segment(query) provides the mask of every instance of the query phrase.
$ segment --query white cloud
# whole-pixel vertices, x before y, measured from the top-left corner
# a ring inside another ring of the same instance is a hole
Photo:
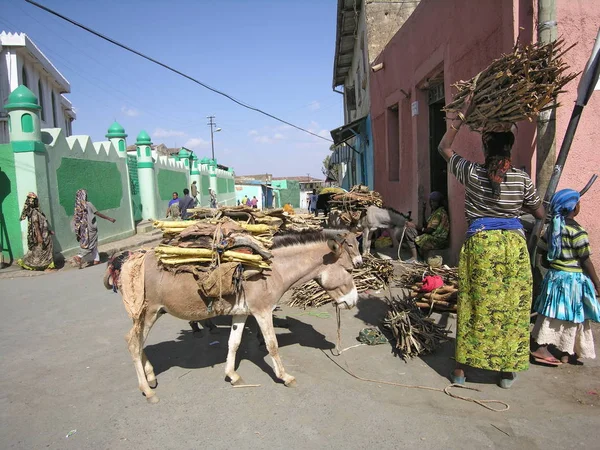
[[[140,114],[138,110],[134,108],[129,108],[125,106],[122,106],[121,111],[122,112],[127,116],[132,117],[138,116]]]
[[[204,148],[208,147],[210,144],[209,142],[201,138],[190,138],[184,143],[183,147],[185,147],[189,149]]]
[[[320,109],[321,106],[319,102],[315,100],[316,101],[311,102],[309,106],[309,108],[311,111],[315,111]]]
[[[283,135],[280,133],[276,133],[273,137],[274,140],[280,140],[285,139],[284,135]]]
[[[247,134],[250,136],[257,136],[259,134],[257,130],[249,130],[251,131]]]
[[[177,137],[182,137],[186,136],[186,133],[182,131],[178,130],[166,129],[160,128],[156,128],[152,134],[153,139],[154,138],[158,138]]]
[[[261,136],[255,136],[254,140],[256,143],[263,144],[269,144],[273,143],[273,141],[269,136],[263,135],[259,135]]]

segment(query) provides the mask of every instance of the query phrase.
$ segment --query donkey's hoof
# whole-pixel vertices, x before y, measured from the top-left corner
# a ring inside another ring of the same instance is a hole
[[[156,388],[158,384],[157,379],[153,379],[155,380],[148,380],[148,384],[150,388],[154,389]]]
[[[244,385],[245,383],[243,379],[243,378],[238,376],[238,378],[234,381],[235,380],[231,380],[231,385],[233,386],[237,386]]]
[[[159,402],[159,397],[157,395],[153,395],[149,397],[146,397],[147,402],[150,404],[155,404]]]
[[[297,384],[296,379],[292,378],[292,379],[285,382],[284,383],[286,387],[295,388],[297,387]]]

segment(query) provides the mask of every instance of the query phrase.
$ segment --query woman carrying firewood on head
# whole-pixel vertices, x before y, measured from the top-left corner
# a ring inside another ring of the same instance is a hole
[[[513,132],[483,132],[482,139],[485,162],[481,164],[466,160],[453,151],[453,143],[460,127],[472,111],[471,95],[458,113],[447,113],[447,130],[438,147],[441,154],[448,163],[449,170],[465,188],[465,213],[469,225],[466,238],[460,253],[458,273],[459,287],[457,316],[456,367],[450,376],[453,383],[465,384],[465,366],[500,372],[499,387],[510,388],[516,377],[516,372],[527,370],[529,361],[529,319],[532,295],[532,275],[523,227],[518,217],[523,210],[540,219],[544,218],[544,208],[529,176],[523,171],[513,168],[511,162],[511,150],[514,143]]]

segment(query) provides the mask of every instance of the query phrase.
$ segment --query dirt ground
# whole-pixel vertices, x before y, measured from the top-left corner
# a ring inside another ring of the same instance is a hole
[[[598,448],[600,418],[600,363],[594,359],[583,366],[533,367],[522,373],[511,390],[500,390],[492,373],[469,371],[467,385],[481,390],[457,392],[474,398],[500,400],[511,406],[507,412],[491,412],[472,402],[454,399],[443,393],[361,381],[350,376],[328,358],[337,336],[333,307],[305,311],[284,307],[277,314],[277,333],[283,362],[288,372],[297,377],[298,388],[288,388],[274,379],[271,361],[256,339],[255,325],[250,318],[238,356],[239,372],[246,382],[260,387],[234,389],[223,379],[229,319],[220,317],[218,334],[194,335],[186,322],[167,316],[160,319],[148,338],[146,352],[158,376],[159,404],[149,405],[138,390],[136,376],[123,337],[130,325],[119,295],[101,288],[102,266],[78,271],[68,271],[36,277],[0,280],[0,303],[4,319],[0,334],[3,376],[0,380],[0,447],[8,449],[189,449],[207,446],[214,448],[450,448]],[[390,344],[354,347],[331,359],[360,377],[442,389],[449,384],[447,377],[453,365],[454,342],[452,338],[433,354],[405,362],[393,355]],[[355,346],[357,333],[366,326],[378,326],[387,308],[380,294],[372,293],[362,296],[357,308],[342,314],[342,347]],[[453,317],[439,315],[438,319],[454,330]],[[596,349],[600,340],[600,330],[595,327]]]

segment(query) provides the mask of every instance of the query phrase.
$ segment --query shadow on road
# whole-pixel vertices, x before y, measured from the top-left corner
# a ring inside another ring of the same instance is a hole
[[[205,332],[201,338],[190,329],[183,329],[176,340],[162,342],[146,346],[144,350],[154,369],[156,376],[174,367],[179,367],[187,369],[196,369],[210,367],[226,362],[227,353],[227,345],[231,328],[223,328],[219,327],[217,335]],[[311,325],[288,316],[285,320],[275,316],[274,321],[275,326],[289,328],[290,332],[277,334],[277,340],[280,348],[296,344],[305,347],[327,350],[335,347],[333,343],[329,341]],[[241,359],[250,360],[277,382],[273,369],[264,361],[267,354],[265,347],[261,346],[256,332],[257,326],[253,318],[248,319],[236,359],[236,370]],[[231,319],[227,317],[219,317],[212,320],[217,325],[230,325]]]

